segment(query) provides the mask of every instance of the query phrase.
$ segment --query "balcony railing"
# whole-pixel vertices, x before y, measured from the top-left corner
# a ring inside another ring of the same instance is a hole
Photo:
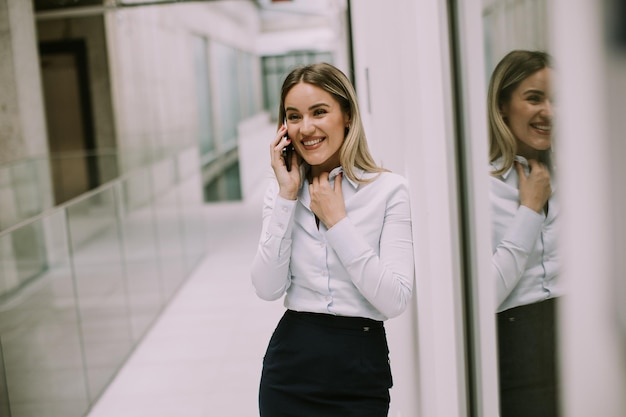
[[[20,220],[0,233],[0,416],[39,416],[82,417],[109,383],[184,280],[205,254],[207,237],[203,217],[201,176],[196,148],[187,148],[150,162],[94,189],[55,207],[50,204],[34,216]]]

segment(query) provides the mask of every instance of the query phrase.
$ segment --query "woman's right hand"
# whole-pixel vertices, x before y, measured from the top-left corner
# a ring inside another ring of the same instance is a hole
[[[286,138],[287,134],[287,127],[281,126],[276,136],[270,145],[271,165],[279,185],[279,195],[284,198],[290,200],[296,200],[300,184],[300,171],[298,158],[296,152],[292,153],[291,171],[287,171],[286,165],[282,153],[283,148],[291,144],[290,140]]]
[[[532,159],[528,161],[530,171],[528,176],[526,175],[523,167],[519,162],[515,161],[515,165],[518,173],[519,181],[520,204],[530,208],[536,212],[541,214],[548,200],[552,193],[550,181],[550,172],[545,165]]]

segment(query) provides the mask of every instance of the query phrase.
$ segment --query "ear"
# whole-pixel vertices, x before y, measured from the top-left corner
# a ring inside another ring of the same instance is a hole
[[[499,112],[503,119],[506,119],[508,116],[509,111],[509,107],[508,104],[500,104],[499,107]]]

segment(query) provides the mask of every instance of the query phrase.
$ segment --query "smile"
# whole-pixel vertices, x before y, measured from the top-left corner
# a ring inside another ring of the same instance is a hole
[[[304,141],[302,142],[304,146],[312,146],[316,145],[324,140],[324,138],[320,138],[311,140],[308,141]]]
[[[546,132],[550,132],[552,127],[551,125],[539,124],[532,124],[531,122],[531,126],[536,129]]]

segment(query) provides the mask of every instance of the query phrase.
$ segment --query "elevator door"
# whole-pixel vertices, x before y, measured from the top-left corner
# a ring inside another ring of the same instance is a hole
[[[89,190],[98,185],[96,158],[94,154],[94,139],[85,45],[82,40],[43,43],[40,48],[41,58],[42,81],[43,85],[55,203],[60,204]]]

